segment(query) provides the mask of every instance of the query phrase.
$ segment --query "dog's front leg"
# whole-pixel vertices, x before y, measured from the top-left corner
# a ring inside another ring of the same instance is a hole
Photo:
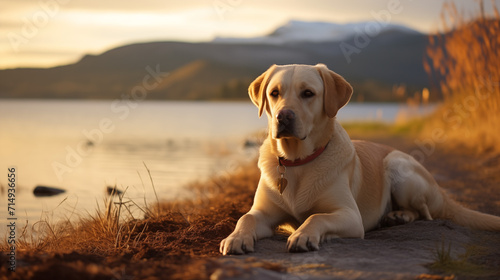
[[[223,255],[232,254],[242,254],[254,251],[254,244],[256,240],[263,238],[273,236],[274,228],[286,219],[287,215],[284,211],[273,203],[267,195],[268,190],[264,187],[258,187],[252,208],[252,209],[238,220],[235,230],[225,239],[220,242],[220,251]]]
[[[225,239],[221,241],[220,247],[220,251],[223,255],[230,254],[242,254],[254,251],[254,244],[257,239],[270,236],[272,235],[272,229],[268,226],[263,213],[257,210],[251,210],[240,218],[237,223],[236,227],[232,234]]]
[[[289,252],[303,252],[319,250],[319,244],[322,238],[328,235],[339,237],[345,237],[364,238],[364,229],[359,211],[358,209],[344,208],[343,209],[339,209],[332,213],[323,213],[311,215],[288,239],[287,244],[287,248]]]

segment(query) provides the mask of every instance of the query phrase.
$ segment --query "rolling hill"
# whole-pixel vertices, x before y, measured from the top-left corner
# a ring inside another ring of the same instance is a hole
[[[369,101],[385,101],[394,100],[392,89],[393,85],[406,84],[409,88],[420,89],[428,85],[428,78],[421,64],[428,36],[406,28],[389,25],[372,36],[360,32],[362,24],[349,33],[345,27],[341,32],[342,37],[334,36],[327,30],[336,30],[334,24],[323,26],[318,36],[300,37],[300,31],[294,31],[295,25],[306,33],[317,29],[317,23],[290,22],[288,27],[280,27],[274,32],[257,40],[240,40],[218,38],[211,42],[196,43],[174,42],[157,42],[133,44],[115,48],[98,55],[85,55],[78,63],[51,68],[24,68],[0,70],[0,98],[70,98],[93,99],[114,99],[131,94],[136,86],[147,86],[147,99],[164,100],[203,100],[247,98],[247,88],[250,82],[272,64],[302,63],[307,64],[324,63],[350,81],[355,88],[355,99],[363,99]],[[146,79],[151,72],[169,73],[155,79]],[[274,39],[266,40],[262,38],[275,38],[279,35],[282,39],[279,43]]]

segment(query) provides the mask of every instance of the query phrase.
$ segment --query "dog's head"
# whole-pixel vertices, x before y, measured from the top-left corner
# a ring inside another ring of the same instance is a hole
[[[315,126],[335,117],[339,109],[345,105],[351,97],[353,91],[351,86],[344,78],[332,71],[322,64],[314,66],[304,65],[288,65],[280,66],[274,65],[252,82],[249,88],[249,95],[253,102],[259,109],[259,118],[265,109],[268,116],[271,136],[275,139],[293,138],[303,140],[307,138]]]

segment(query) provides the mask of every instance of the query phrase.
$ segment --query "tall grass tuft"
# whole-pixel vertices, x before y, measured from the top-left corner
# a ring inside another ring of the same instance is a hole
[[[83,216],[78,215],[77,221],[72,219],[73,213],[64,220],[56,222],[52,221],[49,215],[42,216],[40,220],[32,224],[28,223],[20,230],[18,239],[15,244],[20,252],[67,252],[76,250],[82,252],[103,255],[122,251],[123,249],[136,248],[148,228],[148,222],[134,218],[133,210],[138,207],[144,214],[153,213],[159,218],[159,211],[151,209],[148,205],[140,207],[133,200],[125,199],[126,189],[120,193],[116,192],[116,186],[113,192],[106,196],[102,204],[98,202],[96,211]],[[0,250],[7,251],[8,247],[7,241],[0,240]],[[63,203],[66,199],[59,204]]]
[[[491,276],[493,272],[491,271],[485,266],[471,262],[471,257],[481,254],[480,249],[467,245],[465,253],[454,257],[451,251],[451,243],[449,243],[447,247],[444,237],[440,245],[438,243],[433,253],[435,261],[428,266],[433,270],[450,274],[454,277],[453,275],[457,275],[467,277],[480,277]]]
[[[433,118],[434,123],[445,131],[448,139],[481,152],[492,150],[500,151],[500,35],[500,13],[493,0],[487,14],[484,4],[481,0],[474,15],[467,15],[460,11],[453,2],[445,3],[442,10],[441,19],[442,31],[429,37],[429,42],[426,52],[427,56],[424,60],[424,67],[444,96],[444,103]]]

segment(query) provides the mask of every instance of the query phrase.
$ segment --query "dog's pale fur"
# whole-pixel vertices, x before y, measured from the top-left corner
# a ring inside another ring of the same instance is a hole
[[[299,65],[272,66],[249,86],[249,95],[259,110],[259,117],[265,111],[268,117],[269,135],[260,149],[259,165],[261,176],[251,211],[240,218],[233,233],[221,242],[220,251],[224,254],[240,254],[254,251],[254,241],[261,238],[271,236],[276,226],[285,223],[295,226],[296,230],[288,239],[287,247],[290,252],[318,250],[321,241],[329,238],[344,237],[363,238],[365,232],[378,227],[383,219],[405,223],[421,218],[425,219],[444,218],[472,228],[500,231],[500,218],[464,208],[446,196],[426,169],[410,156],[386,146],[364,141],[351,141],[346,132],[335,119],[338,110],[348,102],[352,94],[352,88],[348,82],[321,63],[315,66]],[[278,156],[290,160],[303,159],[325,145],[325,150],[317,158],[303,165],[286,168],[285,177],[289,183],[281,195],[277,188],[278,168]],[[285,127],[278,115],[286,111],[293,122]],[[394,204],[398,209],[391,209]]]

